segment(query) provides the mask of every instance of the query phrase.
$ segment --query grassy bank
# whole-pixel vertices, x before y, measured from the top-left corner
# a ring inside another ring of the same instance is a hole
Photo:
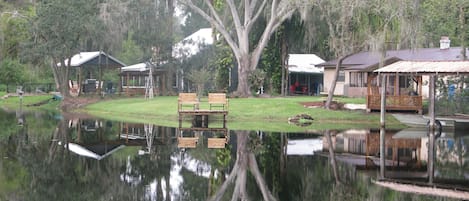
[[[277,97],[275,98],[234,98],[229,100],[229,114],[227,118],[227,126],[229,129],[244,130],[256,130],[290,132],[304,132],[328,129],[369,128],[379,128],[379,113],[367,113],[363,111],[352,111],[346,110],[332,111],[319,108],[306,108],[300,103],[322,101],[325,97]],[[177,114],[177,96],[160,96],[150,100],[146,100],[142,98],[127,98],[102,101],[94,104],[89,105],[81,111],[100,117],[114,120],[158,124],[156,125],[178,127]],[[303,113],[311,115],[314,119],[313,123],[309,126],[303,127],[298,126],[288,123],[287,119],[295,115]],[[390,115],[387,115],[387,128],[400,128],[405,127]],[[365,99],[335,98],[338,102],[364,104]],[[206,99],[202,99],[201,102],[206,102]],[[202,103],[202,108],[207,106]],[[211,127],[216,124],[210,124]],[[189,124],[187,120],[185,124]]]
[[[56,109],[60,103],[60,101],[58,101],[52,100],[53,95],[47,94],[43,94],[45,95],[32,95],[23,96],[22,100],[20,97],[16,95],[7,97],[0,99],[0,104],[2,107],[13,108],[19,108],[21,102],[22,106],[23,111],[24,110],[56,110]],[[7,94],[4,92],[0,92],[0,97],[3,97]],[[36,104],[38,105],[36,106],[32,106]]]
[[[306,108],[300,103],[323,101],[325,97],[299,96],[295,97],[253,98],[233,98],[229,100],[229,113],[227,117],[227,126],[229,129],[242,130],[256,130],[286,132],[307,132],[328,129],[373,128],[379,128],[379,113],[367,113],[363,111],[358,111],[342,110],[332,111],[319,108]],[[146,100],[142,97],[134,98],[124,98],[106,99],[94,104],[89,105],[80,111],[102,118],[113,120],[143,123],[150,123],[163,126],[178,127],[177,102],[177,96],[158,96],[151,100]],[[27,110],[31,109],[40,110],[55,110],[60,101],[50,101],[43,105],[34,107],[26,107],[29,105],[45,101],[51,99],[52,95],[42,95],[38,96],[27,96],[23,97],[23,109]],[[314,119],[311,125],[303,127],[288,123],[288,118],[303,113],[312,116]],[[8,98],[0,100],[1,107],[18,108],[20,99],[16,95]],[[393,117],[387,114],[387,128],[403,128],[404,126]],[[365,104],[364,98],[335,98],[335,100],[344,103]],[[217,127],[221,126],[221,121],[213,121],[208,125],[211,127]],[[201,108],[208,107],[206,97],[201,100]],[[190,127],[190,119],[185,119],[183,127]]]

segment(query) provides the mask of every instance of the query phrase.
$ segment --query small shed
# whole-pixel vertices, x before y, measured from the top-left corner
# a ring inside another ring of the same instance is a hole
[[[103,88],[104,84],[103,76],[104,70],[116,70],[116,75],[121,67],[126,66],[124,63],[109,55],[102,51],[96,51],[92,52],[81,52],[75,55],[70,58],[70,75],[69,86],[71,95],[77,96],[81,93],[98,93],[103,92]],[[69,65],[69,59],[64,60],[65,65]],[[61,64],[59,63],[56,65],[61,66]]]
[[[307,95],[319,95],[322,87],[323,79],[324,67],[318,67],[315,65],[326,62],[315,54],[289,54],[288,61],[288,83],[289,91],[290,95],[298,94]]]

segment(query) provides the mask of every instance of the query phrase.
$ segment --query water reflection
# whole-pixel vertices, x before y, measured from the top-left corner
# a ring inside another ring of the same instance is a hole
[[[379,138],[379,131],[371,130],[326,131],[315,134],[242,131],[231,131],[226,128],[169,128],[156,125],[106,121],[87,118],[58,118],[58,115],[24,114],[25,126],[18,126],[16,113],[0,113],[2,129],[0,133],[0,200],[246,200],[426,200],[434,198],[410,193],[401,193],[371,183],[377,180],[379,149],[375,143]],[[397,131],[387,131],[386,136],[386,177],[406,179],[425,176],[428,140],[423,136],[406,139]],[[454,135],[449,133],[435,139],[435,183],[444,180],[459,181],[460,185],[467,188],[468,175],[467,156],[468,138],[463,135]],[[196,144],[184,144],[180,138],[196,138]],[[440,196],[438,200],[452,200]]]
[[[368,130],[349,130],[335,134],[333,137],[327,131],[324,137],[324,148],[328,150],[334,174],[336,174],[335,165],[335,159],[340,160],[353,165],[358,169],[368,171],[379,167],[380,171],[380,176],[376,183],[399,191],[428,194],[442,196],[450,196],[461,199],[467,199],[469,196],[467,183],[469,172],[467,168],[467,160],[469,157],[465,151],[467,142],[467,138],[456,133],[428,134],[427,128],[413,128],[399,131],[390,131],[382,132],[382,129],[378,131]],[[377,142],[380,138],[382,133],[384,133],[384,143]],[[454,147],[454,141],[458,142],[459,147]],[[338,184],[339,176],[334,175]],[[448,168],[456,172],[447,172]],[[452,154],[455,157],[447,157]]]

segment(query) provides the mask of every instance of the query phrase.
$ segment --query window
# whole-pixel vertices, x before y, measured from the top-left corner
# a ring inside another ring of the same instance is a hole
[[[339,73],[337,81],[340,82],[344,82],[345,80],[345,72],[343,71],[339,71]]]
[[[409,88],[411,86],[412,82],[412,77],[410,76],[399,76],[399,87],[402,88]]]
[[[366,87],[367,85],[367,77],[365,72],[350,72],[349,77],[350,77],[349,81],[349,85],[352,87]]]

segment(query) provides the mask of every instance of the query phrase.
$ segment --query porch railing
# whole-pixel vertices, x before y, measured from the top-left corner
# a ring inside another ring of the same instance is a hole
[[[416,111],[420,113],[422,113],[423,104],[422,103],[422,96],[417,96],[401,95],[395,96],[397,95],[387,95],[386,98],[386,110],[412,111]],[[367,109],[370,110],[380,110],[381,106],[381,99],[380,95],[368,95],[367,98]]]

